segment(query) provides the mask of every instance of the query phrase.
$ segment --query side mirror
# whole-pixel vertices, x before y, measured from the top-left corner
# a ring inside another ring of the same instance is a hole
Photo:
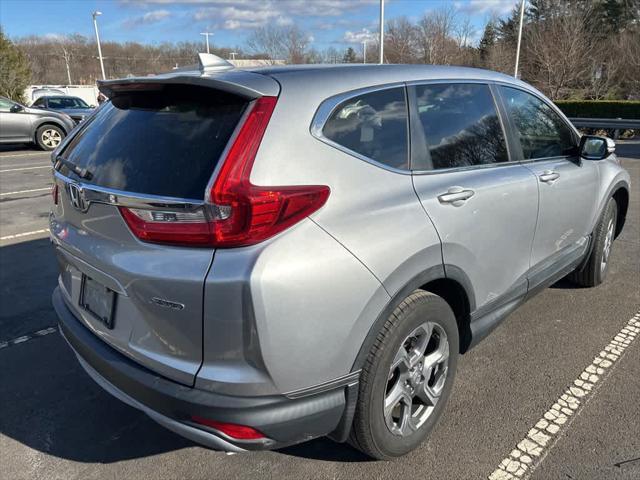
[[[601,160],[606,158],[610,155],[615,152],[615,143],[611,138],[595,136],[585,135],[581,137],[579,149],[580,157],[589,160]]]
[[[10,108],[10,112],[13,113],[17,113],[24,110],[24,107],[21,105],[17,104],[13,104]]]

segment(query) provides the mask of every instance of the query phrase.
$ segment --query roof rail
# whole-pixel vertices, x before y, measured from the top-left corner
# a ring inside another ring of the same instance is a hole
[[[213,54],[207,53],[198,53],[199,68],[202,73],[216,71],[220,71],[229,70],[235,68],[233,64],[222,58]]]

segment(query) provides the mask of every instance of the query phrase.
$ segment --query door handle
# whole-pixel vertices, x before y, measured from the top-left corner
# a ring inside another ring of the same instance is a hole
[[[447,192],[438,196],[438,200],[442,203],[448,203],[454,206],[462,206],[467,200],[473,196],[475,192],[472,190],[457,186],[454,186],[449,188]]]
[[[547,183],[550,183],[556,180],[560,177],[560,174],[554,171],[550,170],[545,170],[539,177],[540,181]]]

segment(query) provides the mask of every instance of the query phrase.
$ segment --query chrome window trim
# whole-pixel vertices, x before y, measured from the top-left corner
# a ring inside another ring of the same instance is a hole
[[[130,208],[153,209],[160,209],[164,208],[184,210],[188,212],[197,210],[205,206],[204,200],[186,199],[148,194],[139,194],[95,185],[74,180],[61,174],[60,172],[54,171],[54,177],[63,183],[67,192],[70,184],[77,185],[82,193],[87,210],[92,203],[117,206],[121,206]]]
[[[516,161],[508,161],[508,162],[474,165],[467,166],[442,169],[424,170],[415,170],[410,173],[417,175],[433,175],[456,172],[474,170],[487,169],[521,165],[522,162]]]
[[[330,97],[324,100],[317,109],[310,126],[310,132],[312,136],[324,143],[336,149],[368,163],[391,172],[406,175],[411,175],[411,169],[400,169],[384,164],[350,149],[324,136],[323,129],[326,123],[329,118],[340,104],[352,98],[365,94],[397,88],[405,89],[405,101],[407,112],[407,135],[410,136],[409,118],[409,107],[406,92],[406,82],[393,82],[395,83],[367,87],[346,92]],[[410,160],[410,142],[407,138],[407,152],[408,160]]]

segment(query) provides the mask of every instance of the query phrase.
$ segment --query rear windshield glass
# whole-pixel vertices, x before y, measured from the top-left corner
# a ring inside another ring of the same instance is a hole
[[[62,157],[91,172],[91,178],[82,182],[130,192],[195,199],[202,199],[209,179],[223,151],[247,104],[247,100],[208,88],[179,85],[167,85],[160,90],[118,94],[105,104],[62,152]],[[65,165],[59,171],[64,175],[77,178]]]

